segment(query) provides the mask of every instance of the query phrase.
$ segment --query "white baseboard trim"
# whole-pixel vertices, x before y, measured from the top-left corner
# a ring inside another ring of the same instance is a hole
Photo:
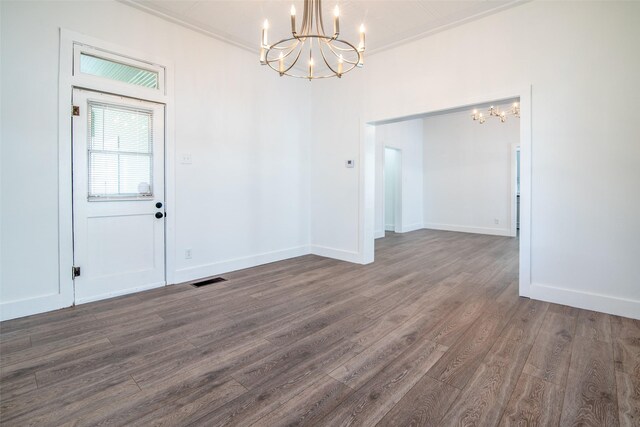
[[[354,263],[363,264],[361,254],[357,252],[351,251],[347,251],[339,249],[328,247],[316,245],[311,245],[310,252],[315,255],[331,258]]]
[[[114,292],[111,292],[85,298],[80,298],[76,299],[76,305],[78,305],[106,299],[113,298],[121,296],[139,292],[166,286],[166,282],[163,281],[137,287]]]
[[[418,230],[424,228],[422,223],[413,223],[415,224],[403,225],[400,232],[400,233],[404,233],[413,231]]]
[[[464,226],[448,224],[434,223],[425,223],[422,228],[429,229],[460,232],[493,235],[504,236],[511,236],[511,230],[502,228],[476,227]]]
[[[640,300],[623,299],[607,295],[540,284],[530,284],[529,291],[530,298],[573,307],[601,312],[609,314],[632,318],[640,320]]]
[[[58,294],[54,294],[21,300],[0,303],[0,321],[8,320],[56,310],[73,306],[73,300]]]
[[[194,280],[201,278],[213,276],[229,272],[287,259],[310,254],[310,249],[308,245],[269,252],[207,264],[177,270],[174,275],[174,283],[181,283]]]
[[[383,230],[379,230],[374,232],[374,238],[376,239],[385,237],[385,231]]]

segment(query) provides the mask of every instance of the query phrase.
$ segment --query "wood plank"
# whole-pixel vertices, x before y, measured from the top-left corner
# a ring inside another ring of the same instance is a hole
[[[562,408],[563,392],[562,388],[554,384],[533,376],[522,374],[501,419],[500,426],[546,426],[559,425]]]
[[[587,310],[580,310],[578,317],[576,332],[576,336],[586,338],[592,340],[596,340],[606,342],[611,342],[611,334],[610,315]]]
[[[385,416],[378,425],[383,426],[442,426],[441,421],[443,417],[460,392],[458,389],[447,384],[431,378],[425,375],[418,382]]]
[[[29,335],[23,335],[25,336],[20,336],[13,339],[8,339],[0,342],[0,360],[4,360],[8,355],[31,347],[31,340]]]
[[[483,313],[478,321],[468,329],[466,333],[457,341],[428,373],[432,378],[440,380],[460,389],[463,389],[482,361],[484,357],[494,344],[501,331],[512,314],[512,310],[505,312]]]
[[[298,426],[306,425],[311,426],[316,425],[348,396],[354,391],[340,382],[328,376],[321,376],[318,380],[312,383],[305,389],[276,409],[257,421],[256,425],[273,426],[277,425]]]
[[[619,425],[615,375],[613,360],[613,352],[611,344],[582,337],[576,337],[573,347],[570,370],[568,375],[561,421],[561,425],[598,425],[615,426]]]
[[[515,341],[503,338],[498,338],[494,345],[470,380],[466,388],[462,392],[442,421],[442,425],[497,425],[515,387],[531,347]]]
[[[558,314],[554,312],[548,312],[542,325],[539,333],[533,345],[532,350],[525,366],[523,372],[527,374],[555,384],[563,386],[566,380],[571,358],[571,350],[574,337],[576,322],[576,317],[569,316]]]
[[[445,348],[438,344],[427,341],[418,342],[390,364],[382,371],[371,379],[346,399],[322,421],[322,425],[332,426],[337,425],[356,425],[369,426],[374,425],[382,419],[389,410],[393,408],[436,362],[444,354]]]
[[[615,372],[616,378],[618,409],[618,418],[621,426],[640,426],[640,367],[635,374],[630,374],[620,371]]]
[[[542,301],[527,299],[520,306],[508,324],[502,332],[500,336],[517,341],[521,341],[528,345],[532,345],[536,338],[540,328],[544,320],[549,304]]]

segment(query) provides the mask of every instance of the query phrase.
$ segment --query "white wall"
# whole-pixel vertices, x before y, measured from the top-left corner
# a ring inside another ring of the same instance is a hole
[[[504,123],[493,116],[482,125],[470,118],[470,111],[464,111],[429,116],[424,119],[424,228],[509,236],[512,231],[512,207],[514,199],[514,147],[519,141],[519,119],[512,116]],[[509,105],[496,105],[502,110],[509,109]]]
[[[483,99],[515,87],[532,86],[532,130],[531,293],[533,297],[640,318],[640,221],[640,198],[635,197],[640,176],[640,147],[636,122],[640,93],[637,77],[640,73],[640,51],[630,40],[640,40],[640,2],[539,2],[533,1],[369,57],[363,70],[357,70],[338,81],[319,82],[312,87],[314,102],[325,107],[331,100],[342,99],[344,108],[321,110],[326,121],[316,123],[312,151],[312,206],[321,208],[330,201],[332,213],[328,217],[313,210],[312,241],[341,250],[358,251],[362,248],[357,202],[365,188],[358,174],[339,174],[333,161],[343,153],[361,153],[362,123],[428,112],[456,100]],[[478,41],[499,39],[500,43],[485,45]],[[340,234],[328,224],[339,224]]]
[[[58,292],[58,78],[59,26],[154,56],[167,58],[175,64],[175,134],[176,154],[192,153],[193,165],[176,164],[175,252],[166,254],[176,262],[176,282],[308,252],[309,220],[310,91],[308,82],[284,79],[261,68],[255,55],[115,1],[85,2],[41,2],[1,1],[1,152],[1,248],[0,299],[4,307],[45,298]],[[193,259],[184,259],[185,248],[192,248]]]
[[[379,204],[382,200],[384,214],[383,217],[376,216],[376,220],[380,223],[381,230],[377,228],[376,234],[380,233],[384,237],[384,231],[395,231],[396,227],[396,220],[395,215],[397,207],[397,202],[401,202],[401,193],[396,190],[400,181],[397,176],[401,171],[401,154],[398,150],[390,148],[384,148],[383,183],[383,195],[375,201]]]
[[[381,237],[384,233],[384,227],[382,213],[384,208],[383,199],[383,186],[384,146],[401,150],[400,160],[401,181],[401,217],[399,222],[401,226],[397,232],[406,232],[422,228],[423,218],[423,124],[421,119],[417,119],[375,126],[376,153],[375,216],[375,237]]]

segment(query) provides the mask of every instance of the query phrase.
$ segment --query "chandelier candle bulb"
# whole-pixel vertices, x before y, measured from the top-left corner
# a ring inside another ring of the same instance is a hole
[[[263,24],[262,37],[262,45],[266,47],[268,46],[268,31],[269,25],[268,20],[265,20]]]
[[[342,77],[341,76],[343,72],[343,63],[344,61],[342,53],[339,57],[338,63],[338,67],[337,72],[338,77]]]
[[[295,5],[292,5],[290,10],[291,16],[291,26],[292,34],[296,35],[296,10],[294,6]]]
[[[359,31],[360,31],[360,38],[358,50],[362,52],[363,51],[365,50],[365,29],[364,24],[361,24]]]
[[[309,60],[309,72],[308,79],[311,81],[313,78],[313,71],[314,61],[312,57]]]
[[[266,65],[266,51],[264,47],[261,47],[260,52],[260,62],[262,65]]]
[[[334,35],[336,36],[338,35],[340,31],[339,24],[339,7],[337,4],[334,9]]]
[[[280,52],[279,57],[279,70],[280,76],[283,76],[285,69],[284,60],[284,56],[282,52]]]

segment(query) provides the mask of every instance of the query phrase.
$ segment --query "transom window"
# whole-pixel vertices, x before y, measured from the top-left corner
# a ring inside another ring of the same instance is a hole
[[[81,52],[80,57],[80,72],[96,76],[103,77],[135,85],[156,89],[158,88],[159,80],[159,76],[158,72],[146,70],[125,64],[86,54]]]
[[[74,44],[74,75],[83,78],[89,78],[101,83],[120,85],[119,90],[136,87],[143,91],[164,92],[165,68],[162,66],[130,58],[85,45]]]

